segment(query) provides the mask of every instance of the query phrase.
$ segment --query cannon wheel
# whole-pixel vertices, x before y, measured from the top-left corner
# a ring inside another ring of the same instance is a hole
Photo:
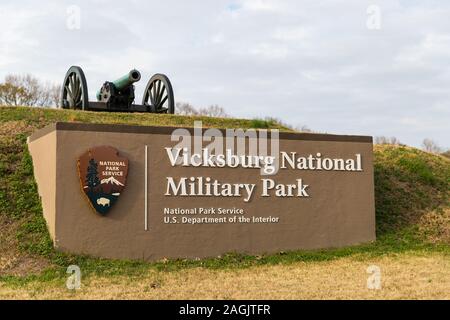
[[[76,66],[71,66],[67,72],[62,86],[61,95],[61,99],[59,107],[66,109],[78,109],[87,110],[89,105],[87,84],[85,76],[83,71],[80,67]]]
[[[163,74],[156,74],[151,77],[148,83],[144,92],[143,100],[142,104],[148,107],[150,112],[159,113],[166,113],[173,114],[175,109],[174,104],[174,98],[172,86],[167,76]]]

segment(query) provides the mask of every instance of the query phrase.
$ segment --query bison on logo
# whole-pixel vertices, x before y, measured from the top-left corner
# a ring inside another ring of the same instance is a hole
[[[103,215],[109,211],[120,195],[125,187],[128,170],[128,158],[118,156],[118,150],[109,146],[100,146],[90,149],[80,156],[78,160],[78,171],[82,190],[88,199],[90,204],[95,211]]]

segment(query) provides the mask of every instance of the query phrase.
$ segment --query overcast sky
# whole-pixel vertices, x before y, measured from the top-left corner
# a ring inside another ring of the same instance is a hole
[[[450,2],[442,0],[395,0],[379,1],[353,0],[267,1],[261,0],[209,1],[118,1],[108,0],[86,1],[40,1],[0,0],[0,79],[10,73],[30,73],[43,80],[61,83],[68,67],[79,64],[86,74],[91,99],[104,80],[114,80],[134,67],[140,70],[143,77],[136,87],[140,97],[147,81],[152,74],[160,72],[168,75],[174,87],[176,101],[188,102],[198,107],[219,104],[232,116],[248,118],[274,116],[293,125],[306,125],[316,131],[332,133],[395,136],[408,145],[419,146],[424,138],[433,138],[441,147],[450,148]]]

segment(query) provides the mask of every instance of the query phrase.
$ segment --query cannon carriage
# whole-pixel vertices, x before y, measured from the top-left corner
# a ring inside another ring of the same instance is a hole
[[[156,74],[151,77],[146,86],[143,96],[142,104],[134,104],[135,96],[135,90],[134,83],[141,79],[141,75],[139,71],[135,69],[131,70],[129,73],[114,81],[106,81],[98,91],[96,95],[97,101],[89,101],[88,88],[86,78],[82,69],[77,66],[71,66],[67,72],[62,85],[59,108],[95,111],[138,112],[165,113],[174,114],[174,98],[172,86],[167,76],[163,74]]]

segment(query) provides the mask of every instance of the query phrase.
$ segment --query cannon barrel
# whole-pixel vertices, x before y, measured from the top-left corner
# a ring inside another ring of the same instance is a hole
[[[112,82],[116,90],[121,91],[125,89],[141,79],[141,75],[139,71],[135,69],[134,69],[130,71],[130,72],[116,80]],[[102,89],[101,89],[97,91],[97,95],[96,95],[99,101],[101,96]]]
[[[122,90],[133,84],[135,82],[139,81],[141,77],[141,75],[139,71],[135,69],[133,69],[127,74],[116,80],[112,82],[116,88],[116,89],[121,90]]]

